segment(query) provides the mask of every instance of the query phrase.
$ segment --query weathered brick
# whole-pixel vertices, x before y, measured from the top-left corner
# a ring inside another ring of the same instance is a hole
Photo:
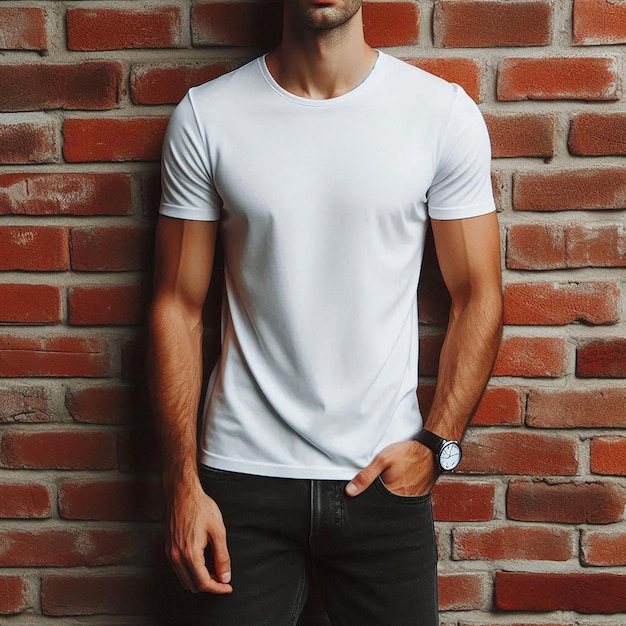
[[[362,9],[365,39],[372,47],[399,46],[417,43],[419,36],[419,5],[415,3],[398,1],[399,2],[365,2]]]
[[[21,613],[27,607],[27,597],[26,599],[27,587],[26,582],[19,576],[0,576],[0,615],[7,615]]]
[[[577,441],[572,437],[560,435],[547,435],[524,431],[498,432],[479,431],[471,429],[464,438],[463,447],[463,459],[459,468],[460,472],[480,474],[503,474],[540,476],[575,475],[578,469]]]
[[[51,516],[51,495],[48,488],[42,484],[30,483],[21,483],[13,482],[11,483],[0,483],[0,518],[5,519],[47,518]],[[0,546],[2,543],[2,539],[0,539]]]
[[[154,117],[149,118],[67,119],[63,126],[63,154],[65,159],[70,162],[146,161],[159,161],[164,137],[169,118]]]
[[[151,230],[140,227],[125,227],[111,226],[109,227],[88,227],[71,229],[71,266],[73,270],[82,271],[126,271],[148,269],[151,263],[153,234]]]
[[[574,0],[573,21],[573,43],[579,45],[597,45],[626,43],[626,6],[622,2],[610,0]]]
[[[596,389],[563,391],[557,390],[532,390],[528,398],[526,422],[528,426],[544,428],[595,428],[600,427],[621,428],[626,427],[626,389],[620,388],[602,388]]]
[[[493,371],[494,376],[542,377],[549,378],[563,376],[567,369],[567,340],[560,338],[538,337],[510,337],[504,339],[500,346]]]
[[[569,151],[574,155],[609,156],[619,156],[626,155],[626,113],[605,113],[583,112],[574,116],[571,121],[568,142]]]
[[[4,530],[0,539],[0,567],[87,566],[116,564],[129,562],[133,555],[136,538],[128,531],[92,530],[44,530],[14,531]]]
[[[509,58],[501,61],[498,68],[497,85],[497,99],[503,101],[526,100],[616,100],[620,98],[621,90],[618,65],[615,59],[608,57],[562,57],[558,58]]]
[[[439,606],[442,611],[457,611],[477,609],[481,609],[487,600],[487,581],[484,573],[475,572],[461,573],[447,573],[440,573],[438,577],[438,584]]]
[[[207,82],[235,68],[235,63],[224,61],[219,62],[199,64],[181,63],[173,65],[132,65],[130,79],[130,92],[134,103],[146,105],[175,104],[179,102],[190,88]]]
[[[590,468],[593,473],[604,475],[626,476],[626,437],[608,436],[606,437],[595,437],[591,440],[590,453]],[[624,391],[621,389],[615,391]]]
[[[69,234],[68,229],[63,227],[25,226],[0,226],[0,249],[3,253],[0,257],[0,270],[49,271],[61,271],[69,268]]]
[[[80,110],[105,110],[113,108],[117,105],[122,94],[122,84],[123,70],[121,64],[117,62],[96,61],[73,64],[40,64],[0,65],[0,84],[12,85],[10,90],[0,89],[0,111],[31,111],[57,109]]]
[[[626,499],[626,492],[614,483],[600,482],[555,483],[516,479],[509,484],[507,495],[507,515],[509,519],[521,521],[532,521],[577,524],[607,524],[622,521]]]
[[[552,157],[555,151],[556,131],[556,119],[555,115],[519,114],[485,114],[484,117],[487,124],[494,158],[527,156],[532,157]]]
[[[107,50],[143,48],[170,48],[183,46],[182,29],[182,6],[160,6],[140,9],[108,8],[69,8],[66,13],[67,43],[69,49],[77,51]]]
[[[473,59],[463,57],[457,58],[448,58],[450,57],[439,58],[417,57],[419,58],[404,58],[405,61],[425,71],[451,82],[458,84],[463,87],[473,100],[477,102],[481,102],[481,85],[483,72],[477,61]]]
[[[505,286],[504,295],[504,322],[508,325],[563,325],[579,322],[590,324],[611,324],[619,321],[619,289],[616,283],[602,282],[570,282],[564,283],[548,282],[538,283],[512,283]]]
[[[47,50],[46,9],[41,7],[5,6],[0,9],[0,49],[7,50],[27,50],[42,51]]]
[[[68,322],[72,325],[121,325],[138,324],[143,321],[148,305],[148,295],[146,289],[139,285],[118,285],[114,286],[79,286],[69,289],[68,302],[69,309]]]
[[[34,173],[0,174],[0,214],[55,215],[127,215],[132,211],[131,180],[126,174],[112,173],[89,173],[85,172],[75,173]]]
[[[50,420],[47,395],[43,389],[38,387],[10,387],[8,388],[0,388],[0,423],[25,422],[42,422]]]
[[[107,343],[99,339],[84,339],[72,337],[34,338],[5,336],[0,336],[0,377],[20,377],[27,376],[48,377],[84,377],[107,376],[110,366],[110,356]]]
[[[92,520],[133,520],[138,521],[160,519],[162,512],[162,503],[160,487],[156,482],[144,480],[127,481],[66,482],[59,486],[59,512],[61,517],[65,519]]]
[[[617,531],[592,531],[586,530],[581,533],[581,560],[584,565],[599,566],[626,566],[626,533]]]
[[[626,168],[612,168],[608,169],[590,169],[555,172],[549,174],[533,173],[515,173],[514,178],[513,208],[517,210],[536,211],[591,210],[621,209],[626,208]]]
[[[581,377],[626,378],[626,338],[617,337],[617,338],[593,341],[588,342],[578,347],[576,355],[576,376]]]
[[[438,0],[435,4],[433,23],[434,27],[434,46],[454,47],[538,46],[548,45],[552,38],[551,26],[552,16],[551,4],[546,1],[512,1],[502,2],[494,1]]]
[[[509,226],[507,234],[506,266],[510,269],[544,270],[553,269],[595,267],[626,267],[626,255],[622,254],[626,246],[626,227],[619,225],[598,225],[574,223],[568,225],[556,224],[518,224]]]
[[[495,495],[495,484],[487,482],[475,482],[455,480],[440,480],[434,487],[432,493],[433,516],[436,521],[486,521],[494,518]]]
[[[626,576],[618,574],[545,573],[507,572],[497,572],[495,583],[495,604],[498,609],[513,611],[574,611],[585,614],[609,614],[626,612],[626,596],[623,590],[626,583]]]
[[[489,528],[453,528],[452,533],[454,558],[460,560],[528,560],[567,561],[573,557],[574,535],[572,530],[552,528],[541,526],[519,526],[508,525]]]
[[[525,400],[525,394],[521,391],[517,389],[495,387],[486,389],[481,399],[471,420],[471,424],[476,426],[483,425],[521,425],[523,421],[523,416]]]
[[[41,580],[41,605],[44,615],[57,616],[107,614],[112,615],[128,615],[144,613],[153,614],[163,613],[163,591],[159,589],[154,576],[134,573],[130,575],[66,574],[68,575],[44,574]]]
[[[89,387],[78,390],[70,390],[66,392],[65,404],[72,418],[77,422],[107,424],[121,424],[133,421],[140,421],[141,412],[148,410],[136,404],[135,397],[137,393],[134,388],[119,386],[107,386],[105,387]]]
[[[47,117],[28,117],[20,116],[3,120],[0,124],[0,144],[2,148],[0,155],[0,164],[10,164],[53,163],[59,160],[56,142],[57,122]]]
[[[117,454],[114,433],[108,432],[63,430],[63,431],[29,432],[6,432],[3,436],[0,447],[0,461],[5,467],[40,469],[46,468],[69,469],[110,469],[117,466]]]
[[[52,323],[60,321],[61,315],[61,287],[41,284],[37,285],[14,283],[16,284],[0,284],[0,322],[25,323]]]

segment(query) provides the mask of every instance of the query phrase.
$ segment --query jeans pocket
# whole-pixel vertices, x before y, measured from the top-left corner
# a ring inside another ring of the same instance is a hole
[[[430,500],[430,493],[415,495],[404,495],[393,492],[386,486],[380,475],[373,481],[377,491],[384,497],[389,500],[400,503],[409,504],[415,504],[428,503]]]

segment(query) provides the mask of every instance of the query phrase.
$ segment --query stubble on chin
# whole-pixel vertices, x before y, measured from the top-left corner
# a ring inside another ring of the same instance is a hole
[[[341,0],[335,1],[326,5],[313,5],[306,0],[285,0],[285,9],[290,13],[297,23],[306,28],[312,30],[324,30],[328,31],[339,29],[352,19],[362,5],[362,0]]]

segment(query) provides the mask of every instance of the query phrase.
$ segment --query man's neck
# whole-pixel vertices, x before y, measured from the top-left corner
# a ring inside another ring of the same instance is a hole
[[[371,70],[377,58],[377,52],[367,45],[363,36],[361,9],[351,19],[339,28],[324,30],[312,30],[294,23],[285,17],[282,40],[279,47],[266,56],[267,67],[274,78],[283,88],[297,96],[314,99],[326,99],[339,96],[353,89],[365,79]]]

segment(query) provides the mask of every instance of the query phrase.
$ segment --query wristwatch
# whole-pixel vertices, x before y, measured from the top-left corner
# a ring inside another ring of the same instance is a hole
[[[438,468],[442,471],[449,472],[455,469],[460,463],[462,456],[462,450],[460,445],[457,441],[447,440],[423,428],[415,438],[434,452]]]

